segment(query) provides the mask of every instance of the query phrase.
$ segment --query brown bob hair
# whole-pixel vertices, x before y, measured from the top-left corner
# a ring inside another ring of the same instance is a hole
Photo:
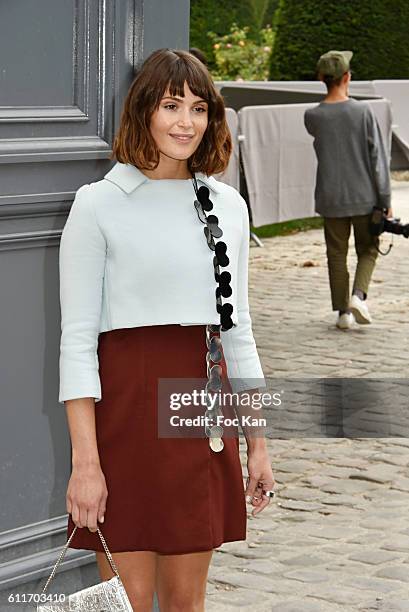
[[[131,164],[139,168],[153,170],[159,165],[159,151],[149,129],[151,116],[158,107],[167,87],[169,86],[170,95],[184,97],[184,86],[185,80],[194,94],[206,100],[208,107],[208,125],[199,146],[187,161],[189,172],[202,172],[208,176],[223,172],[227,167],[232,149],[232,138],[226,121],[224,100],[215,87],[210,74],[205,65],[192,54],[184,50],[164,48],[157,50],[150,54],[136,74],[125,99],[120,121],[119,129],[114,139],[113,150],[110,159],[116,158],[119,162]]]

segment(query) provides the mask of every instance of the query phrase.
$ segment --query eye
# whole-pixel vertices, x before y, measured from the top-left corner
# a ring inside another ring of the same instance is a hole
[[[172,103],[171,103],[164,104],[163,108],[167,109],[171,107],[175,108],[176,106],[176,104]],[[207,109],[201,106],[199,106],[195,107],[195,109],[200,111],[201,112],[206,112]]]

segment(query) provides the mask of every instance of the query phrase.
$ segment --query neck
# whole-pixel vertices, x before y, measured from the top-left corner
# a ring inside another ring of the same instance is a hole
[[[152,170],[147,170],[145,169],[141,170],[148,178],[155,179],[187,179],[192,178],[192,174],[188,168],[187,161],[186,159],[182,160],[177,160],[167,157],[160,153],[160,160],[158,166]]]
[[[325,102],[336,102],[345,101],[349,99],[348,93],[349,93],[347,88],[341,88],[335,87],[329,91],[324,99]]]

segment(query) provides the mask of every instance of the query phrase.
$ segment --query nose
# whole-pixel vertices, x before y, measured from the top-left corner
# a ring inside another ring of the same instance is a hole
[[[193,124],[189,108],[184,108],[179,116],[178,121],[178,125],[188,127],[192,125]]]

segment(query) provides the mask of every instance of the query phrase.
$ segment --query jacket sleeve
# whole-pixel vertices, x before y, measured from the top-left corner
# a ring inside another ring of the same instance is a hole
[[[60,357],[59,363],[60,375],[59,403],[75,398],[92,397],[97,403],[101,398],[101,389],[97,351],[106,251],[106,241],[98,225],[92,199],[92,187],[86,183],[78,189],[63,230],[60,243],[59,258],[61,324]]]
[[[237,309],[238,325],[226,331],[221,333],[222,344],[227,368],[227,373],[231,387],[233,393],[266,386],[263,373],[252,330],[252,323],[249,311],[248,290],[248,270],[250,230],[249,219],[246,202],[237,191],[242,218],[242,234],[238,262],[238,276],[236,284],[237,298]]]
[[[389,208],[391,204],[391,191],[389,165],[389,153],[385,145],[378,122],[372,109],[368,104],[366,117],[367,127],[367,132],[370,160],[374,179],[378,196],[378,203],[382,205],[385,209]]]

